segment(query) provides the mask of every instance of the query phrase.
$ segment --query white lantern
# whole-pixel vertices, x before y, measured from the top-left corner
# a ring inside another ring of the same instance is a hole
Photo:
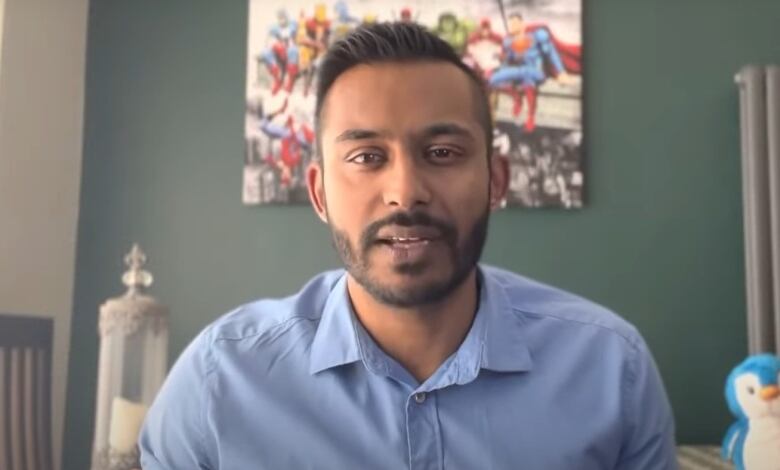
[[[97,398],[92,463],[92,470],[127,470],[140,469],[137,441],[142,422],[165,377],[167,368],[168,327],[167,320],[169,310],[143,291],[153,283],[152,275],[143,269],[147,257],[135,243],[125,259],[128,270],[121,279],[128,289],[123,296],[107,300],[100,308],[99,327],[100,343]]]

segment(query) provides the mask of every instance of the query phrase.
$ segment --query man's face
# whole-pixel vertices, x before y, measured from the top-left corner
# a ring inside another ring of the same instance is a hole
[[[309,169],[308,182],[313,204],[321,218],[329,223],[336,247],[351,276],[378,301],[395,306],[414,306],[442,300],[469,276],[479,258],[486,234],[489,211],[505,193],[506,162],[487,158],[484,132],[477,118],[477,94],[469,78],[454,65],[443,62],[392,63],[355,66],[339,76],[328,93],[321,115],[321,162]]]

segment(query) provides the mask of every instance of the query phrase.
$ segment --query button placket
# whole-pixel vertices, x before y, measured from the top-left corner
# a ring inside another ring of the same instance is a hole
[[[407,416],[407,436],[409,448],[409,470],[438,470],[442,468],[441,439],[437,411],[436,397],[429,392],[417,392],[408,397],[406,410]]]

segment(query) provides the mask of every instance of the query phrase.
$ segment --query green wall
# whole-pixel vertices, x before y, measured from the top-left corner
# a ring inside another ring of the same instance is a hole
[[[588,208],[578,212],[506,210],[493,217],[485,260],[567,288],[613,308],[639,327],[655,353],[675,410],[680,442],[718,442],[730,419],[720,393],[727,372],[745,353],[744,301],[737,94],[732,77],[743,63],[780,61],[777,30],[780,2],[717,0],[654,1],[588,0],[585,11]],[[96,382],[98,304],[121,292],[122,255],[134,240],[140,242],[150,255],[150,267],[158,281],[152,291],[172,308],[170,357],[174,358],[203,326],[235,305],[256,297],[287,294],[316,272],[337,265],[326,230],[307,207],[245,208],[240,203],[247,1],[198,0],[92,1],[90,17],[84,159],[64,461],[66,470],[88,468]]]

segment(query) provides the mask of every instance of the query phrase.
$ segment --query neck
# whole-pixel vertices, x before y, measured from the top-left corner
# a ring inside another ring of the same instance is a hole
[[[468,332],[476,313],[478,298],[476,269],[446,298],[438,303],[407,308],[399,308],[383,304],[377,301],[349,275],[347,284],[349,295],[357,317],[367,331],[382,350],[402,365],[418,382],[422,383],[435,372],[442,363],[458,349]]]

